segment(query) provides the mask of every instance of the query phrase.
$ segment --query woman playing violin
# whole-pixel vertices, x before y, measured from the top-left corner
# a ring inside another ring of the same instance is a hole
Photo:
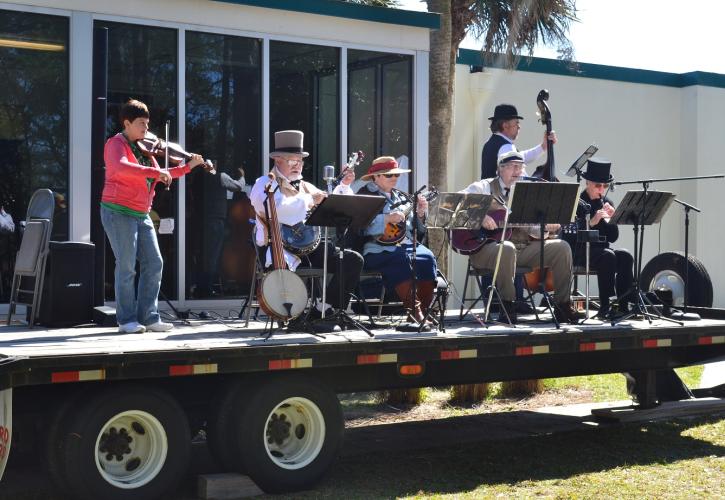
[[[379,157],[373,161],[366,175],[362,176],[360,180],[373,180],[361,188],[357,194],[375,195],[384,196],[387,201],[381,213],[375,217],[369,227],[365,230],[366,240],[363,251],[365,262],[365,268],[380,272],[387,290],[394,289],[414,319],[421,323],[433,300],[437,268],[435,257],[430,250],[422,245],[416,246],[416,298],[412,293],[411,267],[412,247],[412,209],[407,223],[407,237],[398,245],[382,245],[376,242],[376,237],[383,233],[387,224],[398,224],[406,220],[403,206],[391,208],[404,200],[402,192],[394,189],[400,175],[411,171],[399,168],[394,157]],[[423,234],[426,229],[424,222],[428,204],[421,196],[415,203],[418,217],[418,234]]]
[[[132,98],[122,106],[119,117],[124,130],[109,139],[104,147],[105,181],[100,208],[102,223],[115,257],[115,292],[117,320],[120,333],[142,333],[147,330],[154,331],[164,331],[174,328],[172,324],[161,321],[158,311],[158,296],[160,288],[163,264],[153,224],[149,216],[155,192],[154,188],[159,182],[169,185],[173,179],[187,174],[195,167],[203,163],[201,155],[194,155],[186,164],[166,170],[161,169],[155,158],[145,156],[136,143],[144,138],[149,127],[149,111],[145,104]],[[140,267],[138,289],[134,288],[135,266],[138,259]]]

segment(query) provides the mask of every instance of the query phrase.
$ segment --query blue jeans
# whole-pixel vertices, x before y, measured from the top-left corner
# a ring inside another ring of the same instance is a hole
[[[149,216],[141,218],[123,214],[101,207],[101,220],[115,257],[115,290],[117,323],[120,325],[132,322],[138,322],[143,325],[153,324],[159,321],[158,304],[158,296],[162,277],[163,261],[159,248],[153,224]],[[134,286],[137,259],[140,266],[140,272],[137,291]]]

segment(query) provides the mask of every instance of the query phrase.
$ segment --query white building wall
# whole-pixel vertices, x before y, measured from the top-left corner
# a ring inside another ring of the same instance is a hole
[[[340,43],[368,45],[377,49],[381,47],[412,50],[429,50],[429,31],[424,28],[380,23],[274,9],[205,0],[128,0],[121,2],[113,0],[24,0],[21,5],[89,12],[101,17],[109,15],[126,17],[136,22],[140,20],[152,20],[156,26],[165,23],[186,23],[200,27],[223,28],[279,37],[300,37]],[[6,6],[13,5],[0,3]]]
[[[725,166],[716,154],[722,146],[722,129],[719,122],[725,114],[725,89],[698,86],[682,88],[520,71],[512,72],[499,69],[487,69],[482,73],[470,73],[467,65],[457,65],[453,132],[450,148],[449,190],[458,190],[480,177],[480,151],[491,133],[488,127],[495,105],[503,102],[515,104],[524,118],[517,144],[520,148],[528,148],[542,141],[544,128],[537,120],[536,96],[544,87],[550,91],[549,105],[559,142],[555,147],[556,166],[561,180],[572,181],[563,174],[586,147],[593,143],[600,147],[598,154],[613,161],[612,173],[618,181],[716,174],[725,172]],[[715,290],[714,306],[725,307],[725,293],[720,288],[725,282],[725,266],[721,264],[725,237],[720,215],[723,205],[724,180],[654,182],[649,188],[676,193],[679,198],[702,209],[704,213],[691,215],[690,252],[703,261],[712,278]],[[661,224],[646,228],[643,255],[643,266],[657,253],[667,251],[684,251],[684,216],[682,207],[673,203]],[[455,283],[462,289],[466,259],[456,255],[452,262],[452,272]],[[615,245],[633,250],[633,233],[628,225],[620,228],[620,239]],[[619,186],[611,196],[618,203],[628,190],[641,190],[641,185]],[[544,155],[528,171],[545,161]]]

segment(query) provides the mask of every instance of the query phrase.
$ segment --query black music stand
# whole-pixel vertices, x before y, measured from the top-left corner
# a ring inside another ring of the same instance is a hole
[[[550,312],[557,329],[560,329],[560,325],[552,306],[551,299],[545,287],[547,270],[544,265],[544,248],[545,228],[546,224],[558,224],[563,225],[571,223],[574,217],[579,197],[579,184],[555,182],[531,182],[521,181],[515,183],[512,187],[509,199],[510,212],[507,223],[514,224],[538,224],[540,240],[540,274],[539,291],[542,295],[547,308]]]
[[[440,228],[447,232],[454,229],[461,229],[475,231],[480,230],[485,216],[489,209],[493,199],[493,195],[488,195],[473,193],[465,193],[449,192],[440,194],[429,204],[429,213],[426,222],[427,228]],[[440,331],[444,331],[444,319],[445,311],[441,311],[438,327]],[[430,306],[422,324],[431,316]],[[474,303],[469,310],[473,307]]]
[[[347,230],[361,230],[367,227],[373,219],[382,209],[385,203],[385,198],[377,196],[357,195],[353,196],[330,194],[320,204],[315,207],[305,223],[308,225],[335,228],[339,247],[337,269],[339,284],[339,307],[329,318],[335,319],[342,330],[352,327],[363,331],[373,338],[372,332],[358,321],[348,315],[342,307],[345,302],[344,289],[343,260]]]
[[[635,300],[631,312],[612,321],[612,325],[638,315],[644,317],[651,323],[653,318],[662,319],[682,325],[682,322],[662,316],[642,291],[639,283],[641,273],[644,231],[645,226],[659,223],[675,197],[674,193],[659,191],[649,191],[644,183],[644,189],[640,191],[628,191],[609,222],[620,225],[633,225],[634,237],[634,257],[635,267],[633,288],[635,296]],[[648,312],[647,307],[652,307],[655,313]]]

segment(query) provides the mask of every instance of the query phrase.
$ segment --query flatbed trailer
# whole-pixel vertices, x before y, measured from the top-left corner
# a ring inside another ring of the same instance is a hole
[[[245,472],[266,492],[292,491],[308,487],[323,475],[337,455],[343,438],[343,419],[337,393],[622,372],[627,374],[632,395],[642,407],[689,397],[720,395],[722,387],[700,395],[684,386],[672,369],[725,359],[725,310],[697,308],[703,319],[681,325],[661,320],[633,320],[614,325],[600,322],[557,328],[547,323],[484,327],[474,322],[447,322],[446,332],[407,333],[388,329],[375,330],[374,338],[357,329],[319,336],[302,333],[277,333],[266,339],[261,327],[242,329],[234,322],[192,322],[168,332],[122,335],[110,328],[90,327],[48,330],[15,326],[0,326],[0,452],[0,474],[6,464],[12,442],[14,452],[45,464],[56,484],[74,498],[134,499],[157,498],[175,485],[188,467],[192,438],[203,432],[213,455],[224,470]]]

